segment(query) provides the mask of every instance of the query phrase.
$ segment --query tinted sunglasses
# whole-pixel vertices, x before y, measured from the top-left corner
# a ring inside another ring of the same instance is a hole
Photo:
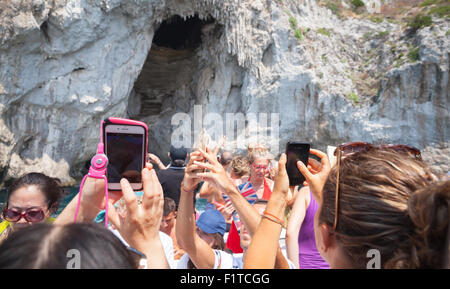
[[[391,145],[393,144],[383,145],[375,145],[370,143],[362,142],[348,142],[350,143],[345,143],[338,146],[334,151],[334,155],[337,156],[338,149],[341,153],[341,156],[347,156],[359,152],[367,151],[371,149],[380,149],[391,150],[402,153],[406,153],[411,155],[421,160],[421,154],[419,149],[407,145],[399,144]]]
[[[252,164],[253,168],[256,170],[268,170],[269,168],[269,166],[257,165]]]
[[[369,143],[363,142],[350,142],[339,145],[334,152],[337,159],[336,183],[335,198],[335,211],[333,229],[335,231],[338,223],[338,215],[339,193],[339,178],[341,158],[344,156],[348,156],[358,152],[363,152],[368,151],[371,149],[379,149],[390,150],[401,153],[405,153],[410,155],[418,159],[422,160],[421,154],[419,149],[406,145],[401,144],[391,145],[374,145]]]
[[[40,222],[45,219],[45,214],[43,210],[39,208],[31,208],[24,211],[25,212],[18,211],[14,209],[5,209],[2,214],[3,218],[4,219],[9,222],[18,222],[20,219],[24,218],[28,222],[36,223],[34,222]]]

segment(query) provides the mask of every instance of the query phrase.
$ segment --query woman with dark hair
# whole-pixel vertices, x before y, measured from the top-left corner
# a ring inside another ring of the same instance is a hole
[[[315,150],[310,151],[321,158],[322,169],[313,173],[299,161],[298,168],[305,177],[319,206],[315,219],[315,234],[317,247],[322,256],[332,268],[448,268],[448,239],[450,220],[450,181],[439,182],[426,163],[421,160],[418,150],[404,146],[380,147],[368,146],[361,151],[355,147],[346,150],[348,143],[338,147],[337,164],[331,169],[327,156],[322,152]],[[269,254],[263,255],[257,253],[263,250],[269,252],[275,250],[275,241],[280,229],[277,224],[268,219],[263,219],[258,228],[245,260],[245,268],[253,268],[272,261]],[[287,175],[279,175],[267,209],[279,219],[285,204],[284,200],[289,190]]]
[[[13,233],[0,246],[0,269],[113,269],[135,269],[139,267],[140,256],[133,252],[127,249],[117,237],[103,226],[99,224],[75,224],[64,225],[38,224]]]
[[[51,221],[51,214],[55,213],[58,208],[58,205],[64,191],[60,184],[60,180],[49,177],[41,173],[29,173],[14,181],[8,189],[6,201],[2,211],[2,219],[4,220],[0,225],[0,242],[5,239],[11,232],[29,225],[47,221]]]

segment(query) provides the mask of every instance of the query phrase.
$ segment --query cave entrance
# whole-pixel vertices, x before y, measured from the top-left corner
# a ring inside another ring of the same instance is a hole
[[[152,46],[140,74],[135,82],[134,87],[129,100],[128,113],[129,117],[151,122],[152,116],[157,116],[164,110],[166,105],[170,106],[174,104],[168,100],[174,97],[176,91],[184,86],[188,86],[192,81],[193,76],[198,66],[197,62],[196,51],[202,44],[202,28],[206,25],[210,24],[215,21],[211,18],[204,20],[200,19],[197,15],[184,19],[177,14],[161,23],[154,35]]]

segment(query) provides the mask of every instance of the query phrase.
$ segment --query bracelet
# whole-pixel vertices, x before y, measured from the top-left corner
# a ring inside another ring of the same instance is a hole
[[[262,215],[262,217],[266,217],[265,218],[274,222],[281,225],[284,229],[285,227],[285,226],[284,222],[277,217],[271,214],[266,211],[264,211]]]
[[[196,191],[197,187],[198,186],[194,186],[194,188],[192,188],[189,190],[185,187],[184,182],[184,180],[181,184],[181,190],[182,190],[187,193],[194,193]]]

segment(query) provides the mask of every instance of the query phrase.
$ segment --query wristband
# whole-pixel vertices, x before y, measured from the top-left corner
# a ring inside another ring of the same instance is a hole
[[[262,215],[262,217],[267,218],[265,219],[271,220],[271,221],[281,225],[284,229],[285,227],[285,226],[284,222],[277,217],[271,214],[266,211],[264,211]]]
[[[198,186],[194,186],[194,188],[192,188],[189,190],[185,187],[184,182],[184,180],[181,184],[181,190],[188,193],[194,193],[196,191],[197,187]]]

